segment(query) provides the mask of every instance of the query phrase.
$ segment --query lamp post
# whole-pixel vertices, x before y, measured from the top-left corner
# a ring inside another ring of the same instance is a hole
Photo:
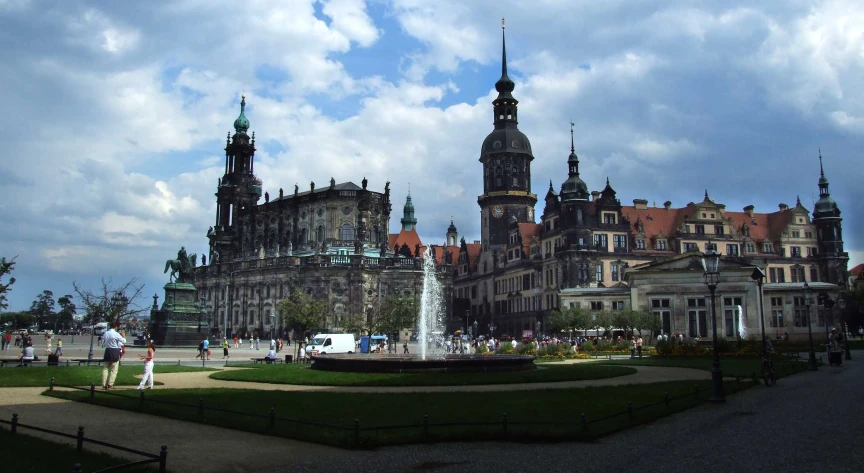
[[[475,340],[477,338],[478,334],[478,323],[476,318],[475,317],[473,324],[473,331],[472,336]]]
[[[846,302],[845,296],[841,293],[838,297],[837,304],[841,312],[841,318],[842,322],[845,326],[844,335],[844,342],[845,360],[851,360],[851,355],[849,343],[849,337],[852,335],[847,322],[845,322],[846,318],[845,314]]]
[[[537,336],[539,340],[541,337],[541,322],[539,319],[537,322]]]
[[[810,350],[809,353],[809,368],[812,372],[818,370],[815,354],[812,332],[812,322],[810,316],[810,307],[813,301],[813,290],[805,280],[802,290],[802,293],[806,309],[806,317],[807,321]]]
[[[715,251],[713,247],[709,247],[703,255],[702,260],[704,272],[704,281],[710,290],[711,300],[712,332],[713,353],[712,382],[712,395],[710,401],[717,403],[725,402],[725,396],[717,344],[716,310],[715,297],[716,288],[719,282],[720,273],[719,268],[720,254]]]
[[[95,328],[96,323],[96,319],[95,318],[91,318],[91,333],[89,350],[88,355],[88,367],[93,358],[93,348]]]
[[[764,269],[756,267],[751,275],[751,279],[756,280],[758,287],[758,293],[760,316],[761,337],[762,341],[763,355],[769,366],[771,371],[771,379],[774,379],[773,365],[769,360],[770,355],[767,348],[767,343],[765,326],[764,313],[763,285],[766,275]]]

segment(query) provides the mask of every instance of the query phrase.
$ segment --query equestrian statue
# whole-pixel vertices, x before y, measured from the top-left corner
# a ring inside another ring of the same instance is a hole
[[[169,282],[186,283],[194,283],[194,274],[193,269],[197,264],[197,255],[193,254],[187,257],[185,247],[181,247],[176,259],[170,259],[166,261],[165,269],[162,274],[167,273],[170,268]]]

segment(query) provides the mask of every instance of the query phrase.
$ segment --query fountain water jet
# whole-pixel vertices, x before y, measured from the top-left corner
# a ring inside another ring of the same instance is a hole
[[[431,245],[425,249],[423,260],[423,288],[421,296],[421,307],[419,317],[418,326],[420,351],[421,359],[426,360],[427,356],[427,349],[429,341],[429,335],[434,332],[439,331],[441,326],[442,302],[441,286],[437,278],[435,261]]]

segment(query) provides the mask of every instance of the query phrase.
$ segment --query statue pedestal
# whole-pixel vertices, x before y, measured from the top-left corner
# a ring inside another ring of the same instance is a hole
[[[160,309],[152,309],[149,330],[154,343],[158,346],[170,346],[197,347],[202,339],[211,335],[206,315],[197,304],[197,290],[192,283],[169,283],[164,286],[165,292],[164,301]]]

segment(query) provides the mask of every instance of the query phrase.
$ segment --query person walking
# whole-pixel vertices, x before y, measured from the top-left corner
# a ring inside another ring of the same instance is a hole
[[[228,359],[230,358],[229,353],[229,344],[227,340],[228,339],[223,339],[222,345],[223,351],[223,359]]]
[[[403,350],[404,350],[403,354],[409,354],[408,343],[407,338],[404,342],[403,346]]]
[[[202,359],[210,360],[210,357],[209,342],[209,338],[205,338],[202,343]]]
[[[643,358],[642,357],[643,340],[641,336],[639,336],[636,340],[636,348],[637,354],[639,359]]]
[[[306,351],[304,346],[301,342],[300,344],[298,358],[300,363],[305,363],[306,357]]]
[[[111,329],[106,332],[103,337],[105,348],[103,359],[104,364],[102,372],[102,389],[107,390],[112,389],[118,373],[122,348],[127,342],[125,338],[125,333],[118,332],[119,324],[118,320],[111,323]]]
[[[63,344],[62,339],[59,339],[58,337],[57,343],[57,347],[55,353],[56,356],[58,357],[62,356],[62,350]]]
[[[260,339],[257,335],[255,338],[255,348],[256,350],[260,350]]]
[[[146,355],[140,353],[137,358],[144,360],[144,374],[140,383],[136,389],[139,390],[145,389],[145,385],[147,385],[146,389],[153,389],[154,377],[153,371],[154,365],[155,347],[151,339],[147,341],[148,350]]]
[[[233,338],[233,348],[237,349],[238,347],[239,349],[238,341],[238,337],[235,335]]]

